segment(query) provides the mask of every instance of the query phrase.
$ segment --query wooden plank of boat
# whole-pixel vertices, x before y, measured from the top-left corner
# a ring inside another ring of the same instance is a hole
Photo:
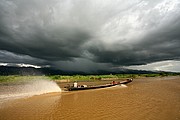
[[[82,87],[69,87],[68,89],[69,91],[82,90],[95,89],[102,88],[111,87],[116,85],[118,84],[108,84],[106,85],[102,85],[96,86]]]
[[[120,84],[126,84],[131,82],[133,81],[127,81],[129,80],[125,81],[121,81]]]

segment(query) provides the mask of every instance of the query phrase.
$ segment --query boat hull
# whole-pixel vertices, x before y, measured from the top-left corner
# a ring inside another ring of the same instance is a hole
[[[94,89],[105,88],[114,86],[123,84],[127,84],[133,81],[131,79],[127,79],[129,80],[122,81],[118,83],[114,84],[110,84],[102,85],[95,86],[83,87],[71,87],[67,88],[68,91],[72,91],[83,90]]]

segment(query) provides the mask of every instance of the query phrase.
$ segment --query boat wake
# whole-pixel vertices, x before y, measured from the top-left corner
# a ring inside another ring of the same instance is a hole
[[[105,89],[117,89],[115,88],[119,89],[117,88],[123,88],[128,87],[126,85],[122,84],[118,85],[117,85],[109,87],[104,88],[100,88],[100,90]]]
[[[122,84],[121,83],[120,87],[128,87],[126,85]]]
[[[123,88],[128,87],[126,85],[122,84],[118,85],[116,85],[108,88]]]

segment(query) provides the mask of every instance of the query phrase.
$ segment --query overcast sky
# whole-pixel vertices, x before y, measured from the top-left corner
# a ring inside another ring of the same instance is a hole
[[[55,67],[59,69],[75,71],[87,71],[104,70],[116,68],[144,69],[151,70],[163,70],[180,72],[180,0],[0,0],[0,65],[27,65]]]

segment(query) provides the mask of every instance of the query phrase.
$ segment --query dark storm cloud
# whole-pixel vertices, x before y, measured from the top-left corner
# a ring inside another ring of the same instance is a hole
[[[74,64],[73,69],[78,68],[84,70],[87,68],[93,69],[89,66],[100,66],[96,68],[106,69],[108,67],[112,65],[119,66],[140,65],[158,61],[171,60],[180,60],[180,21],[179,23],[180,15],[180,4],[178,0],[157,0],[153,1],[143,0],[133,0],[135,1],[127,0],[126,1],[120,0],[105,0],[107,1],[98,0],[94,1],[90,0],[41,0],[0,0],[0,50],[4,52],[0,52],[0,62],[6,61],[10,63],[23,63],[41,65],[39,64],[45,65],[49,64],[54,67],[61,67],[65,69],[67,64],[68,70]]]
[[[6,51],[4,51],[0,50],[0,63],[9,63],[9,65],[13,65],[14,67],[14,65],[24,63],[22,64],[27,64],[31,63],[32,64],[41,66],[48,65],[49,65],[49,62],[45,60],[34,58],[30,56],[26,55],[20,55],[16,54]]]
[[[120,43],[113,44],[112,47],[113,47],[117,48],[116,50],[110,50],[105,48],[107,47],[100,44],[102,43],[100,43],[96,46],[90,47],[89,51],[95,55],[95,60],[101,62],[105,62],[112,63],[118,65],[123,65],[127,66],[132,65],[143,65],[149,63],[160,61],[169,60],[180,60],[180,23],[179,18],[180,20],[180,15],[179,15],[169,23],[161,28],[153,31],[147,35],[143,38],[136,42],[128,43],[124,45]],[[120,47],[119,50],[118,50],[118,47]]]
[[[168,12],[168,8],[162,8],[167,6],[161,6],[161,10],[158,11],[153,9],[149,9],[149,14],[145,15],[142,13],[139,14],[138,19],[139,20],[135,22],[141,22],[139,23],[132,23],[135,24],[140,24],[135,29],[131,26],[134,33],[138,33],[136,35],[132,35],[129,31],[127,35],[131,35],[135,37],[127,39],[129,36],[120,39],[116,41],[118,42],[107,44],[109,45],[102,43],[101,41],[96,42],[96,45],[91,44],[88,51],[94,55],[94,60],[98,62],[111,63],[115,65],[127,66],[132,65],[144,65],[150,63],[159,61],[172,60],[179,60],[180,58],[180,52],[179,54],[180,48],[180,23],[179,18],[180,20],[180,13],[179,15],[180,9],[178,8],[172,12]],[[164,12],[163,9],[167,9]],[[139,30],[139,26],[141,30]]]
[[[29,55],[33,57],[49,60],[69,60],[73,57],[80,57],[82,52],[81,46],[86,42],[90,35],[85,29],[81,29],[77,26],[73,25],[69,17],[69,23],[65,21],[61,23],[56,23],[56,21],[53,21],[53,14],[49,7],[48,3],[42,1],[38,2],[32,1],[33,2],[13,1],[2,1],[0,9],[2,18],[1,20],[0,37],[0,49],[5,50],[16,53],[21,54]],[[60,15],[58,21],[57,22],[64,18]]]

